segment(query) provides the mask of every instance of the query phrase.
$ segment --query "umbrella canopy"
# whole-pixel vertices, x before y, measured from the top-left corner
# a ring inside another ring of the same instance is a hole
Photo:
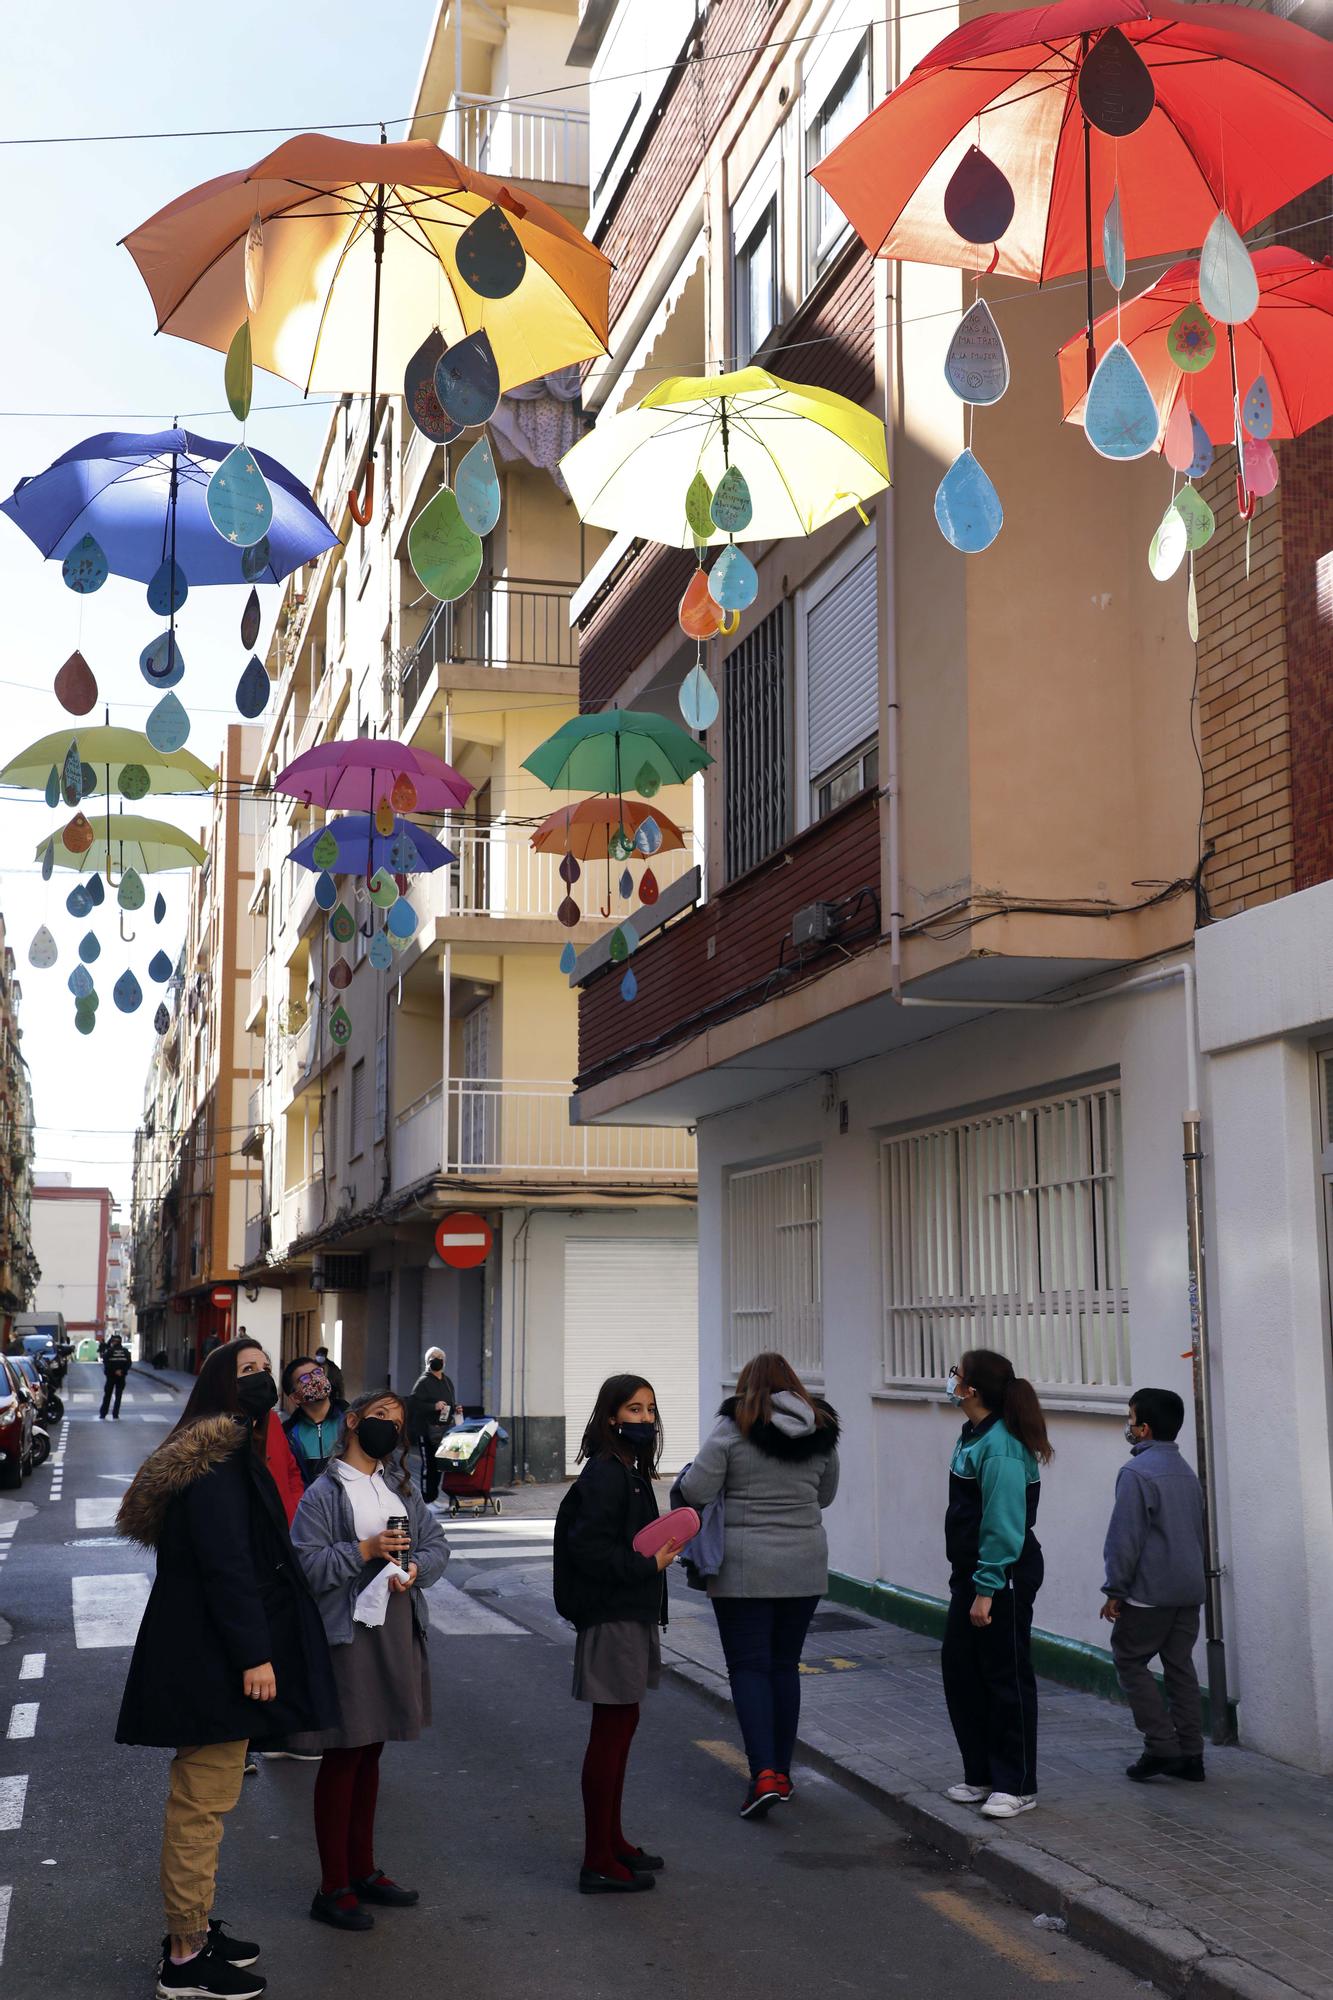
[[[425,140],[379,145],[308,133],[288,140],[249,168],[217,177],[178,197],[123,240],[154,300],[158,329],[225,352],[246,312],[246,242],[255,216],[263,223],[263,293],[249,320],[254,362],[308,390],[373,391],[374,327],[378,326],[378,369],[396,382],[432,327],[451,345],[471,330],[486,329],[504,389],[605,351],[611,264],[576,227],[538,197],[471,169]],[[527,270],[517,289],[503,299],[483,298],[458,273],[457,239],[491,204],[499,205],[527,255]]]
[[[1039,282],[1088,267],[1087,213],[1100,220],[1119,184],[1126,252],[1132,258],[1199,244],[1223,207],[1242,232],[1333,170],[1333,66],[1327,41],[1268,12],[1181,0],[1061,0],[1051,6],[978,16],[953,32],[812,172],[873,251],[888,257],[1001,273]],[[1151,73],[1157,99],[1144,124],[1119,140],[1085,123],[1077,96],[1081,67],[1112,26],[1126,37]],[[1017,197],[1014,216],[996,245],[965,242],[944,218],[944,190],[973,144],[1002,170]],[[1084,170],[1085,139],[1091,153],[1090,189]]]
[[[213,788],[216,773],[186,750],[160,753],[143,733],[119,727],[81,727],[72,722],[68,727],[28,745],[0,771],[0,783],[23,789],[44,790],[52,768],[61,769],[71,742],[77,742],[81,760],[91,767],[97,780],[93,792],[107,784],[109,774],[110,791],[117,791],[126,767],[138,767],[147,774],[150,791],[161,793],[200,792]]]
[[[39,843],[34,857],[41,860],[50,845],[53,851],[55,865],[82,873],[134,869],[140,874],[169,872],[201,865],[206,852],[200,843],[175,825],[130,815],[115,814],[108,821],[94,822],[94,839],[88,848],[76,853],[65,846],[62,832]]]
[[[751,520],[735,539],[768,540],[810,533],[889,486],[885,432],[882,422],[848,399],[824,389],[784,380],[757,366],[728,374],[665,380],[635,407],[602,420],[561,459],[561,469],[582,521],[679,547],[690,547],[693,533],[684,513],[687,489],[699,474],[713,491],[730,465],[741,469],[754,507]],[[720,529],[709,538],[715,543],[729,539]]]
[[[622,794],[626,789],[643,790],[642,780],[656,784],[681,782],[714,762],[710,754],[678,724],[651,712],[615,709],[573,717],[524,760],[522,766],[550,788]]]
[[[62,558],[88,533],[100,544],[112,573],[148,583],[166,559],[174,556],[190,586],[280,580],[339,540],[304,486],[286,468],[262,451],[251,451],[270,489],[274,513],[267,535],[269,563],[256,577],[241,568],[245,551],[222,537],[207,514],[206,495],[210,476],[235,447],[177,429],[152,434],[106,433],[85,439],[36,476],[25,478],[0,508],[48,558]]]
[[[372,874],[381,869],[388,873],[427,873],[452,864],[456,858],[451,851],[427,832],[408,821],[400,821],[391,836],[376,833],[373,815],[359,812],[334,819],[306,836],[291,852],[287,859],[311,870],[323,869],[332,874]],[[314,860],[313,848],[326,835],[332,835],[339,848],[335,861],[324,863]],[[400,836],[406,836],[414,851],[414,858],[405,869],[396,864],[390,853]]]
[[[1272,406],[1272,437],[1293,438],[1333,414],[1333,268],[1288,248],[1270,246],[1253,252],[1261,303],[1250,320],[1233,328],[1237,380],[1242,397],[1259,375],[1266,377]],[[1150,287],[1123,304],[1117,331],[1139,365],[1161,413],[1162,436],[1174,406],[1182,397],[1216,445],[1231,441],[1235,425],[1232,373],[1224,354],[1228,327],[1210,319],[1219,350],[1209,365],[1196,372],[1183,373],[1170,354],[1167,334],[1184,307],[1193,305],[1204,319],[1210,318],[1198,304],[1198,259],[1177,262]],[[1086,392],[1082,334],[1065,343],[1058,353],[1065,420],[1081,424]],[[1096,330],[1115,333],[1118,317],[1113,310],[1097,319]]]
[[[530,845],[538,852],[570,853],[579,861],[610,859],[609,842],[622,827],[632,840],[640,825],[651,816],[661,831],[661,851],[679,851],[686,845],[682,829],[664,813],[650,805],[623,798],[600,796],[556,809],[532,833]]]
[[[273,788],[315,806],[369,812],[388,799],[397,780],[406,776],[416,793],[416,804],[424,811],[451,811],[464,806],[475,787],[441,759],[428,752],[388,739],[361,738],[317,744],[294,760],[273,780]]]

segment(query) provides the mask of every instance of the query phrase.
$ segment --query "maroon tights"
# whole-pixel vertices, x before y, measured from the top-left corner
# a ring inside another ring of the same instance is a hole
[[[353,1748],[324,1750],[314,1789],[315,1828],[322,1873],[321,1892],[333,1895],[374,1874],[374,1823],[379,1780],[379,1764],[382,1742]]]
[[[582,1790],[585,1818],[584,1868],[625,1880],[631,1873],[620,1857],[631,1849],[622,1829],[620,1816],[629,1749],[639,1720],[639,1704],[594,1704],[588,1745],[582,1769]]]

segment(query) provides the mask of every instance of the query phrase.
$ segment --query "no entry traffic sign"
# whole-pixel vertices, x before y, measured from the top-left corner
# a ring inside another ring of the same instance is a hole
[[[483,1263],[491,1250],[493,1242],[493,1230],[483,1216],[463,1211],[456,1211],[446,1215],[437,1226],[434,1239],[437,1252],[445,1264],[455,1268],[473,1268]]]

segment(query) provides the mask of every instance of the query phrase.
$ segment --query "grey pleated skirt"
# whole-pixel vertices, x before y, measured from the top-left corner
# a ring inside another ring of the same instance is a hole
[[[596,1704],[625,1705],[640,1702],[646,1691],[659,1685],[661,1669],[660,1629],[657,1624],[623,1620],[596,1624],[578,1632],[575,1651],[572,1692],[575,1699]]]
[[[355,1624],[352,1642],[329,1648],[342,1719],[339,1728],[289,1738],[289,1747],[301,1750],[347,1749],[385,1741],[415,1740],[431,1722],[431,1690],[426,1646],[416,1629],[408,1594],[394,1592],[389,1598],[385,1623],[378,1628]]]

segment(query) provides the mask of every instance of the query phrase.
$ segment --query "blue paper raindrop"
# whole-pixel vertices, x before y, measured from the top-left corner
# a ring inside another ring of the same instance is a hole
[[[758,593],[758,576],[754,564],[740,547],[731,543],[722,550],[707,578],[709,593],[721,608],[728,611],[742,611],[753,603]]]
[[[174,632],[168,629],[143,649],[139,657],[139,663],[144,679],[152,686],[165,689],[177,685],[184,675],[184,659]]]
[[[157,616],[168,617],[182,608],[188,596],[188,583],[184,571],[168,557],[162,563],[147,586],[147,600],[149,607]]]
[[[482,298],[499,299],[510,296],[521,284],[527,268],[526,252],[509,219],[498,205],[490,204],[457,238],[454,250],[456,267],[465,284]]]
[[[435,369],[444,352],[443,337],[438,328],[433,330],[407,363],[404,379],[404,397],[408,415],[418,430],[433,443],[449,443],[460,435],[463,426],[452,421],[441,404],[435,388]]]
[[[621,872],[618,885],[620,897],[627,899],[632,895],[634,886],[631,871],[627,868]]]
[[[155,898],[153,909],[154,922],[159,924],[164,920],[166,913],[166,904],[164,896],[159,891]]]
[[[142,1002],[142,991],[133,971],[127,968],[117,981],[113,989],[113,999],[118,1009],[127,1014],[135,1011]]]
[[[238,682],[235,693],[235,705],[242,716],[253,719],[263,713],[270,699],[271,683],[268,675],[257,656],[252,656]]]
[[[370,943],[367,955],[372,966],[379,971],[387,970],[392,963],[393,951],[387,935],[381,931],[375,934]]]
[[[566,942],[560,955],[559,967],[562,974],[569,975],[574,971],[577,960],[577,954],[572,942]]]
[[[327,911],[334,909],[338,899],[336,884],[333,877],[326,871],[322,871],[317,878],[315,886],[315,900],[318,908]]]
[[[454,423],[469,427],[486,423],[493,414],[499,399],[500,387],[498,370],[489,338],[484,329],[479,329],[444,350],[436,366],[434,380],[436,394],[444,410]]]
[[[105,896],[105,891],[102,879],[99,874],[92,874],[84,886],[92,908],[102,907]]]
[[[170,1014],[165,1003],[159,1003],[154,1015],[153,1024],[155,1032],[160,1036],[165,1034],[170,1024]]]
[[[157,983],[164,983],[171,977],[172,965],[171,960],[164,950],[158,950],[149,962],[148,976]]]
[[[1116,339],[1099,361],[1087,394],[1083,423],[1088,440],[1102,456],[1115,460],[1130,460],[1146,455],[1158,440],[1159,414],[1148,383],[1126,344]]]
[[[78,949],[79,958],[86,964],[91,964],[97,960],[101,952],[101,946],[96,934],[88,931],[80,941]]]
[[[501,510],[501,492],[492,451],[488,438],[484,434],[464,455],[455,471],[454,490],[460,512],[467,525],[479,536],[485,536],[496,526]]]
[[[1242,409],[1242,420],[1246,431],[1253,439],[1267,439],[1272,432],[1274,420],[1271,393],[1265,376],[1261,373],[1255,379],[1246,395]]]
[[[623,1001],[630,1002],[636,999],[638,990],[638,983],[632,967],[627,967],[620,985],[620,994]]]
[[[45,801],[48,807],[53,809],[59,804],[61,796],[61,783],[59,770],[53,766],[48,776],[45,791]]]
[[[716,690],[702,666],[696,665],[685,677],[679,690],[678,703],[682,715],[689,728],[701,733],[707,731],[719,714],[719,700]]]
[[[167,753],[180,749],[189,737],[190,729],[189,717],[176,695],[169,690],[149,715],[145,724],[145,733],[155,749]]]
[[[66,899],[66,908],[69,914],[80,921],[89,915],[93,906],[92,899],[87,888],[83,884],[79,884],[69,894]]]
[[[963,450],[949,469],[936,491],[934,509],[940,531],[952,546],[964,553],[980,553],[995,540],[1003,524],[1003,507],[994,485],[970,450]]]
[[[67,979],[68,989],[76,999],[82,999],[93,992],[94,984],[92,976],[83,963],[73,969]]]
[[[650,813],[640,823],[634,837],[634,847],[637,852],[646,857],[652,856],[659,851],[663,843],[662,829]]]
[[[273,502],[271,492],[251,452],[242,444],[234,448],[217,468],[208,484],[206,499],[207,511],[216,530],[227,542],[248,548],[266,535],[273,516]]]
[[[54,839],[49,839],[42,852],[41,873],[43,881],[50,881],[54,867]]]
[[[79,594],[90,594],[101,588],[109,575],[109,567],[105,553],[91,534],[85,534],[66,555],[62,564],[62,576],[67,587]]]
[[[265,571],[271,566],[271,550],[267,534],[260,536],[258,541],[243,549],[241,557],[241,569],[244,580],[253,583],[263,579]]]
[[[1205,428],[1197,415],[1191,411],[1191,427],[1194,453],[1186,472],[1187,478],[1194,480],[1204,477],[1214,461],[1214,448]]]
[[[410,903],[404,898],[400,898],[388,911],[386,921],[388,930],[395,936],[405,939],[410,938],[414,935],[417,925],[417,916]]]

